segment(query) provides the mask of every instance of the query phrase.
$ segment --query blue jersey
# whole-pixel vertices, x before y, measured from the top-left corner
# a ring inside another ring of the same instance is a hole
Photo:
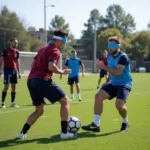
[[[74,77],[78,75],[79,75],[80,70],[80,66],[82,63],[80,59],[76,57],[75,59],[69,58],[67,60],[65,64],[69,69],[71,69],[72,72],[67,76],[70,78]]]
[[[130,61],[128,57],[125,53],[121,51],[118,56],[114,57],[115,56],[110,55],[107,57],[108,67],[111,68],[117,68],[118,64],[121,64],[117,62],[119,62],[121,57],[124,56],[127,58],[127,62],[124,69],[122,73],[118,76],[111,74],[110,77],[110,83],[113,85],[121,85],[131,88],[132,86],[132,80],[130,68]]]

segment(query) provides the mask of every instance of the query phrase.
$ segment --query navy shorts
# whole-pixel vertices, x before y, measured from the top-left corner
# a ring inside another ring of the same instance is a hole
[[[70,78],[68,78],[68,83],[69,85],[73,85],[75,83],[79,83],[79,76],[77,74],[77,76]]]
[[[110,84],[108,84],[102,87],[102,89],[110,95],[109,101],[110,100],[116,97],[118,98],[116,99],[121,99],[126,101],[127,98],[131,90],[129,87],[122,86],[118,86]]]
[[[102,69],[100,72],[100,77],[103,78],[106,74],[107,76],[107,72],[106,71]]]
[[[17,70],[15,69],[4,69],[4,84],[11,84],[9,83],[14,84],[18,83],[18,81]]]
[[[66,95],[62,89],[50,79],[46,81],[43,79],[28,79],[27,84],[30,94],[32,101],[34,106],[38,106],[44,103],[45,103],[45,98],[47,98],[52,104],[58,101],[66,96]]]

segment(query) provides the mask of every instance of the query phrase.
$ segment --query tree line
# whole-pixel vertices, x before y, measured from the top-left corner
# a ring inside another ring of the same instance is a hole
[[[146,60],[150,60],[150,34],[149,30],[150,26],[150,23],[148,23],[148,30],[142,31],[136,31],[136,24],[133,16],[125,11],[120,5],[113,4],[108,7],[105,16],[101,15],[99,10],[95,9],[91,10],[89,18],[84,25],[85,29],[82,31],[82,35],[80,39],[83,48],[85,53],[88,57],[88,59],[93,59],[94,41],[94,33],[96,30],[97,50],[97,56],[101,55],[104,50],[107,49],[107,41],[108,37],[116,35],[122,39],[122,49],[129,55],[131,59],[141,61]],[[35,38],[30,35],[28,31],[34,31],[37,29],[31,26],[27,27],[26,21],[18,16],[15,11],[11,11],[5,6],[3,6],[0,11],[0,52],[8,45],[8,40],[13,37],[17,38],[19,41],[19,45],[18,49],[21,51],[37,51],[44,45],[44,41]],[[76,45],[76,40],[73,35],[69,28],[69,23],[66,22],[63,16],[55,15],[50,22],[48,32],[48,42],[52,37],[52,32],[57,29],[62,29],[69,32],[68,45],[63,51],[63,55],[68,55],[73,45]]]

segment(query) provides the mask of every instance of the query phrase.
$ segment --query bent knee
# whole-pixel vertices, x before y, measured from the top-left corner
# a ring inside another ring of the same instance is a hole
[[[70,101],[69,97],[67,95],[64,97],[59,101],[61,105],[68,105]]]

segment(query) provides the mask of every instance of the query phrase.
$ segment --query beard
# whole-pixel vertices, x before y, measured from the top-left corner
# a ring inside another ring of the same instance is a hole
[[[114,55],[118,53],[118,49],[115,49],[112,53],[110,50],[110,54]]]

